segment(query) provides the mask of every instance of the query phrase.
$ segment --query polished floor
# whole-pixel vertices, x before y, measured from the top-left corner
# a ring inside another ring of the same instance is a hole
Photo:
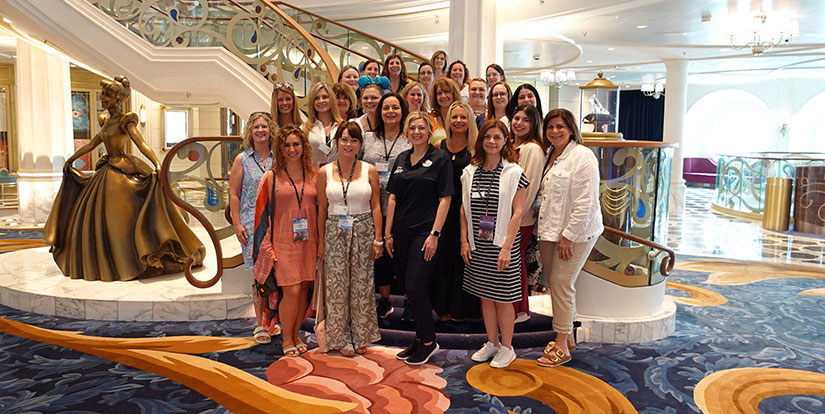
[[[686,193],[686,204],[684,214],[671,209],[668,221],[668,238],[666,244],[680,254],[741,260],[792,264],[811,265],[825,267],[825,237],[805,236],[790,232],[776,232],[763,229],[760,222],[726,215],[711,211],[711,204],[716,194],[715,189],[688,187]]]

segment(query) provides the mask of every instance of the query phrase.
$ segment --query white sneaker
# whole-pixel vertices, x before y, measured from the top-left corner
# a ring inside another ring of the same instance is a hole
[[[500,346],[498,351],[493,360],[490,364],[491,367],[496,368],[506,368],[516,359],[516,355],[512,347],[508,347]]]
[[[471,360],[478,362],[484,362],[495,356],[499,351],[499,347],[495,345],[489,341],[487,341],[480,350],[477,351],[472,355]]]
[[[531,316],[528,314],[524,312],[520,312],[516,317],[514,323],[518,324],[530,320]]]

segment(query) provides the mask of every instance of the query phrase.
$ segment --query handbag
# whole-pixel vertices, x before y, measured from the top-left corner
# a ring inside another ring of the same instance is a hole
[[[257,281],[257,279],[254,279],[253,287],[258,296],[263,297],[269,296],[271,294],[278,291],[278,288],[274,264],[266,280],[262,284]],[[273,172],[272,194],[270,200],[270,234],[274,235],[274,220],[275,198],[275,176]],[[274,242],[273,244],[273,251],[274,249]]]

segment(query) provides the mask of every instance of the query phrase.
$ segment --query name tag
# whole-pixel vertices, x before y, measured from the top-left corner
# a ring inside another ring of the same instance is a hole
[[[389,172],[389,164],[386,162],[377,162],[375,165],[378,171],[381,172]]]
[[[379,169],[379,181],[380,185],[382,188],[386,186],[388,182],[390,175],[391,175],[389,171],[380,171]]]
[[[321,142],[319,146],[319,150],[323,153],[327,155],[328,155],[331,150],[331,149],[325,142]]]
[[[471,193],[471,198],[474,199],[480,199],[484,198],[484,193],[482,192],[475,191]]]
[[[539,210],[541,206],[541,195],[539,192],[536,197],[532,205],[532,208],[535,210]]]
[[[350,215],[341,215],[338,219],[338,234],[350,235],[352,232],[354,220],[354,217]]]
[[[333,203],[331,207],[331,214],[337,216],[346,215],[350,212],[348,212],[348,206],[343,203]]]
[[[308,218],[296,218],[292,220],[293,236],[293,241],[307,241],[309,237],[308,236]]]
[[[481,240],[492,241],[494,237],[495,223],[495,217],[485,215],[481,215],[479,221],[479,225],[478,238]]]

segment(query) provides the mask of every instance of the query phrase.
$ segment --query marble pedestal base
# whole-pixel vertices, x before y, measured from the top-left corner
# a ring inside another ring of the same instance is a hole
[[[0,254],[0,304],[17,309],[41,314],[80,319],[120,321],[204,321],[254,317],[251,293],[241,292],[239,279],[241,271],[236,274],[230,270],[229,281],[231,285],[229,290],[237,293],[224,293],[221,282],[207,289],[200,289],[190,285],[185,279],[182,273],[132,281],[112,282],[77,280],[63,276],[46,247]],[[214,273],[214,260],[207,257],[204,267],[195,272],[196,277],[203,279]],[[251,273],[246,272],[247,286],[251,283]]]

